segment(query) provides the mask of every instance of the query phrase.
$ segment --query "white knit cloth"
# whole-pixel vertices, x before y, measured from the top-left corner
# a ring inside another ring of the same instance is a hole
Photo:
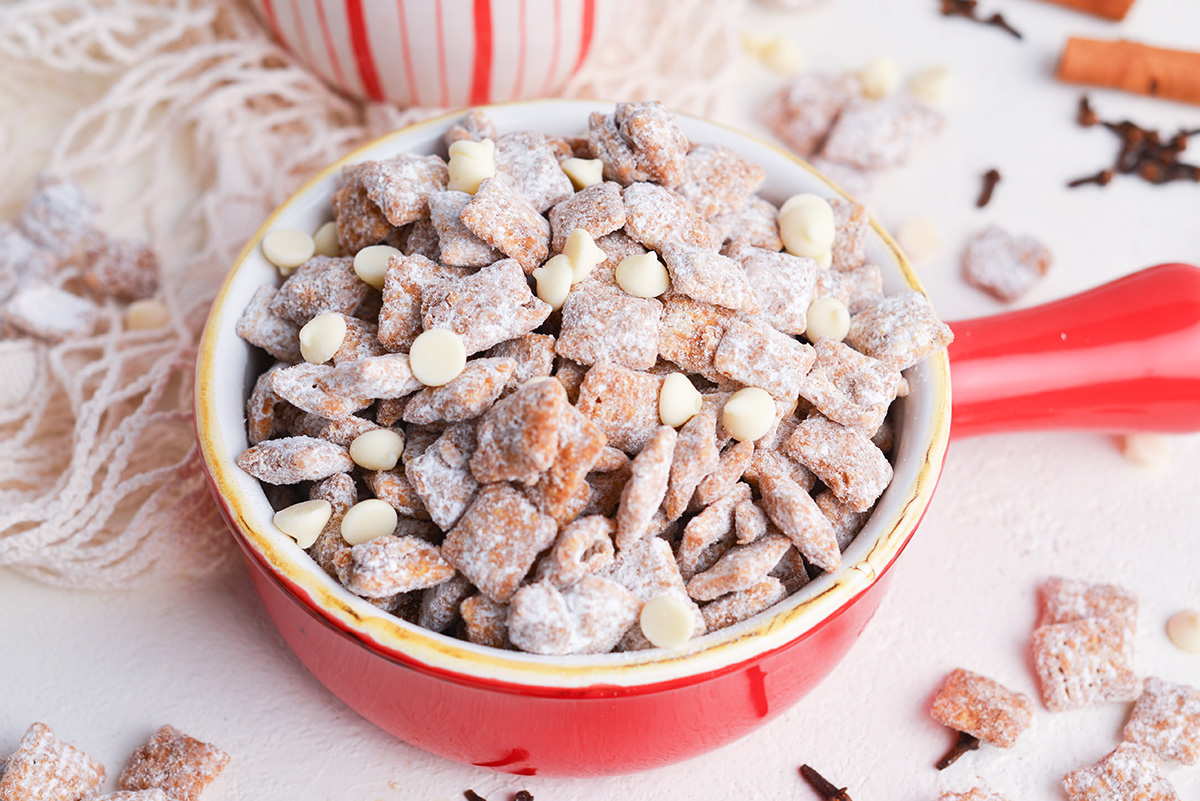
[[[22,0],[0,7],[0,175],[0,218],[15,217],[31,191],[33,175],[42,170],[72,176],[102,205],[100,227],[113,234],[148,239],[158,252],[164,275],[160,296],[172,312],[168,329],[126,332],[121,327],[119,305],[110,303],[97,335],[53,345],[29,339],[0,340],[0,564],[51,583],[82,587],[124,587],[210,572],[229,555],[228,541],[205,484],[193,438],[191,405],[194,352],[210,299],[237,253],[267,215],[307,177],[360,143],[434,111],[368,105],[346,99],[317,80],[271,40],[252,13],[236,0]],[[724,91],[736,50],[736,19],[743,0],[650,0],[637,3],[619,41],[599,52],[563,95],[662,101],[680,110],[709,114]],[[688,27],[687,39],[661,33]]]

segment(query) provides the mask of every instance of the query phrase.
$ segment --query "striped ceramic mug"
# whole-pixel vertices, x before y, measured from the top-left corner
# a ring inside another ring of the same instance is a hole
[[[626,16],[632,0],[250,0],[277,39],[326,81],[347,94],[377,101],[389,101],[402,105],[454,107],[551,95],[557,92]]]

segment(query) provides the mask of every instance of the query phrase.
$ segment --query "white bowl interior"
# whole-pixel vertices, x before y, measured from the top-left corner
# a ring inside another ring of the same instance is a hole
[[[248,246],[214,306],[202,350],[207,353],[210,376],[200,366],[198,407],[208,407],[213,423],[205,455],[222,491],[240,517],[248,540],[275,570],[285,575],[328,612],[351,611],[340,621],[385,647],[411,655],[414,641],[427,644],[415,658],[432,660],[442,668],[520,683],[584,686],[595,683],[625,685],[659,681],[720,668],[780,646],[805,632],[835,607],[871,584],[895,556],[924,508],[911,509],[914,496],[926,500],[939,471],[949,424],[948,367],[942,354],[906,372],[912,392],[896,402],[890,418],[896,428],[895,475],[867,524],[843,555],[842,570],[822,575],[765,613],[697,640],[674,652],[650,651],[592,656],[548,657],[486,648],[430,632],[382,612],[344,589],[271,523],[273,511],[258,481],[233,465],[233,458],[248,446],[244,406],[258,374],[267,366],[266,356],[237,337],[234,326],[254,291],[263,284],[281,282],[277,271],[263,256],[257,242],[266,231],[281,226],[313,231],[332,217],[330,198],[340,184],[341,166],[411,152],[444,154],[441,135],[455,118],[449,116],[394,133],[365,147],[319,175],[279,209]],[[726,145],[765,168],[768,177],[760,193],[777,204],[800,191],[831,197],[841,193],[834,185],[783,151],[747,135],[707,121],[680,116],[680,123],[692,142]],[[499,132],[530,129],[558,135],[576,135],[586,130],[588,112],[611,110],[611,104],[583,101],[541,101],[488,107]],[[918,285],[898,250],[876,225],[871,228],[866,245],[867,261],[882,267],[886,293]],[[797,608],[816,601],[820,608],[796,615]],[[205,424],[205,408],[198,408],[202,430]],[[827,592],[839,584],[841,592]]]

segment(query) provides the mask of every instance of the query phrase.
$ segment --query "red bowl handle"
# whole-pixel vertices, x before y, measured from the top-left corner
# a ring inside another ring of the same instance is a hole
[[[1200,430],[1200,268],[1184,264],[1166,264],[1152,267],[1073,296],[1036,307],[950,324],[956,337],[949,349],[952,387],[952,437],[961,437],[1011,431],[1062,429],[1144,430],[1180,432]]]

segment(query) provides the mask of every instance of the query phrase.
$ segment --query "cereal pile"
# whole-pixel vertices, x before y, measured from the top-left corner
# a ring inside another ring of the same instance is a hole
[[[486,116],[472,111],[447,133],[449,157],[409,155],[347,167],[333,201],[335,220],[314,233],[272,231],[263,252],[287,277],[280,286],[261,286],[240,320],[237,333],[278,361],[258,378],[247,407],[248,448],[236,463],[266,485],[278,526],[353,593],[409,621],[477,643],[550,655],[673,646],[757,614],[808,582],[819,571],[832,571],[891,479],[889,405],[908,390],[903,371],[947,344],[952,334],[915,290],[884,298],[879,267],[864,262],[867,212],[849,201],[798,194],[779,208],[756,194],[764,171],[725,147],[690,143],[670,113],[655,102],[590,115],[587,136],[560,139],[528,130],[500,135]]]
[[[82,751],[58,739],[49,727],[41,723],[35,723],[28,728],[16,752],[0,762],[0,799],[7,801],[40,801],[52,799],[92,799],[96,801],[197,801],[203,791],[222,771],[231,758],[219,748],[192,738],[169,725],[163,726],[131,756],[129,763],[119,778],[120,791],[103,795],[96,795],[106,776],[105,766]]]

